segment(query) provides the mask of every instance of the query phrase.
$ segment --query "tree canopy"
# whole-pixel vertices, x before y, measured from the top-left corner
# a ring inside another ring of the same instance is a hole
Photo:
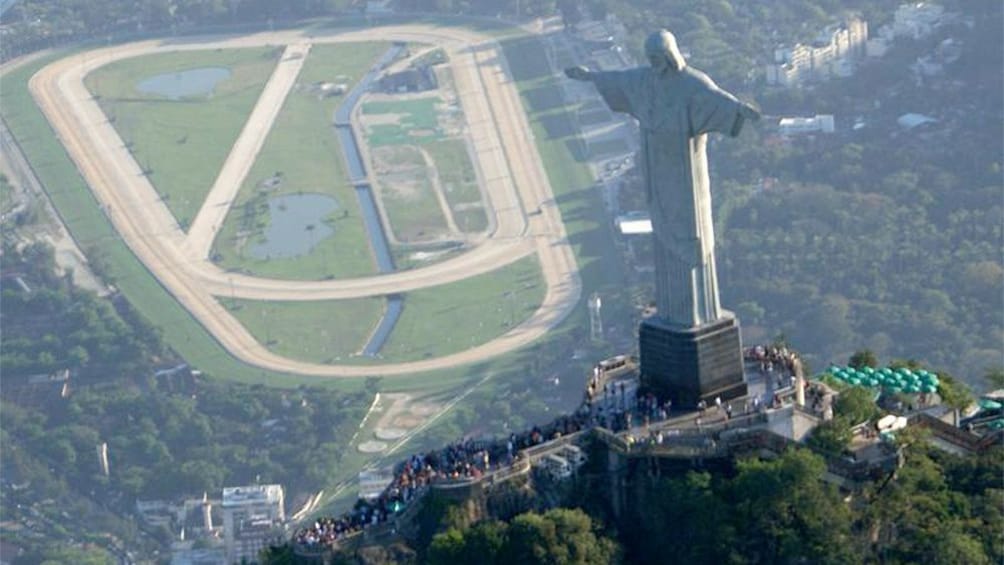
[[[616,563],[619,558],[619,548],[613,540],[598,534],[591,518],[581,510],[558,508],[541,514],[531,513],[521,514],[509,522],[493,521],[482,522],[466,530],[452,528],[434,537],[428,549],[427,563],[433,564],[452,565],[458,563],[508,564],[513,563],[536,564],[582,565]]]

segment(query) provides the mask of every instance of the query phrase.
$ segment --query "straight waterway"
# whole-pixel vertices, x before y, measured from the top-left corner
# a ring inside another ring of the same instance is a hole
[[[399,56],[406,47],[402,44],[396,43],[385,52],[371,69],[347,95],[344,100],[335,111],[334,124],[346,163],[350,180],[355,187],[370,243],[380,273],[390,273],[396,270],[386,234],[367,176],[366,170],[351,121],[351,115],[361,96],[365,93],[384,67]],[[363,350],[363,354],[370,357],[376,356],[388,339],[403,311],[404,299],[402,295],[394,294],[387,296],[387,304],[384,314]]]

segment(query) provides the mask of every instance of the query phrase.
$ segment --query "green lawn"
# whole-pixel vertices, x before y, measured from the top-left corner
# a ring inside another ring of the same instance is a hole
[[[344,278],[369,275],[376,272],[355,192],[349,182],[340,145],[332,125],[333,112],[344,101],[342,96],[322,97],[313,85],[323,82],[356,83],[388,47],[386,42],[361,43],[313,46],[298,79],[298,87],[290,93],[214,244],[214,254],[222,267],[268,277],[315,280],[326,278]],[[261,240],[269,222],[268,199],[273,196],[299,193],[325,194],[338,200],[338,209],[323,220],[335,229],[335,233],[321,241],[306,255],[288,258],[256,258],[247,251],[250,245]],[[277,175],[282,178],[277,186],[266,187],[263,183]]]
[[[480,232],[487,227],[487,218],[482,200],[481,192],[478,186],[474,168],[465,143],[459,139],[446,139],[426,144],[424,148],[434,160],[445,195],[459,229],[468,233]]]
[[[380,175],[380,198],[389,220],[391,230],[399,242],[418,242],[447,233],[447,225],[426,168],[426,163],[418,148],[412,145],[381,146],[373,149],[375,159],[377,153],[382,154],[381,160],[388,163],[393,163],[398,169],[396,173]]]
[[[116,130],[131,149],[140,166],[149,171],[150,179],[182,226],[186,228],[197,213],[261,93],[281,54],[281,48],[259,48],[174,52],[148,55],[116,61],[89,74],[84,81],[88,89],[97,96],[106,115],[113,119]],[[166,97],[137,91],[137,84],[152,76],[207,67],[222,67],[231,70],[231,75],[217,84],[210,94],[173,100]]]
[[[395,124],[378,124],[370,127],[367,137],[367,141],[371,147],[386,145],[421,143],[428,143],[442,137],[438,120],[438,113],[436,106],[442,102],[435,96],[426,98],[403,100],[368,102],[362,105],[362,112],[367,115],[382,114],[391,114],[399,116],[399,121]]]
[[[488,341],[505,333],[512,327],[527,318],[538,308],[544,297],[545,289],[537,257],[528,257],[495,271],[450,284],[411,292],[406,295],[403,313],[389,339],[380,353],[383,362],[405,361],[436,357],[464,350]]]
[[[536,257],[528,257],[492,272],[461,281],[405,294],[403,313],[377,360],[351,356],[362,349],[383,312],[383,298],[305,302],[264,302],[224,299],[223,301],[260,343],[268,343],[271,350],[294,359],[323,363],[354,364],[392,363],[437,357],[461,351],[496,338],[527,318],[539,307],[546,291]]]
[[[384,311],[385,303],[384,298],[366,298],[362,299],[318,302],[269,302],[225,299],[221,300],[259,342],[275,353],[291,358],[319,363],[341,364],[362,350]]]

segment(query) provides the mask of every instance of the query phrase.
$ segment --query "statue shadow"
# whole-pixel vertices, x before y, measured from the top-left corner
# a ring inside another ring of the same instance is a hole
[[[526,81],[553,75],[547,56],[543,56],[544,50],[542,42],[538,38],[530,36],[505,39],[499,42],[507,59],[513,79],[517,81]]]

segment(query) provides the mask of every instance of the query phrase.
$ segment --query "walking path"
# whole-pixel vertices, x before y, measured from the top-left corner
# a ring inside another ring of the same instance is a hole
[[[287,46],[275,70],[266,84],[240,135],[235,142],[215,182],[190,227],[187,239],[194,257],[201,259],[208,258],[212,244],[223,225],[227,214],[254,163],[283,104],[305,62],[310,43],[299,43]]]

